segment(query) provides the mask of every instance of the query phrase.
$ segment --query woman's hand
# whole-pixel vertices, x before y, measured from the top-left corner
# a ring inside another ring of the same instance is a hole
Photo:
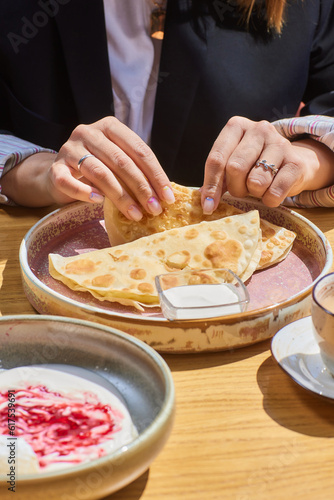
[[[130,219],[139,220],[144,210],[154,215],[161,213],[161,200],[171,203],[175,200],[169,180],[151,149],[133,132],[114,117],[107,117],[89,125],[79,125],[72,133],[68,140],[60,149],[57,155],[39,153],[30,157],[12,170],[16,170],[15,193],[6,192],[6,177],[10,175],[11,171],[4,177],[3,192],[20,204],[39,205],[57,203],[67,203],[74,200],[101,202],[104,196],[110,198],[121,212]],[[29,175],[24,170],[30,164],[29,178],[31,203],[22,202],[23,191],[27,186],[23,181]],[[87,155],[78,168],[78,161]],[[44,161],[43,166],[39,161]]]
[[[264,204],[271,207],[276,207],[288,196],[293,196],[305,190],[313,190],[334,184],[334,153],[325,146],[312,139],[304,139],[299,141],[291,142],[280,135],[273,125],[266,121],[255,122],[243,117],[232,117],[222,130],[209,153],[205,167],[204,183],[202,189],[202,204],[204,213],[212,213],[218,205],[221,195],[227,191],[234,197],[243,197],[250,195],[261,198]]]

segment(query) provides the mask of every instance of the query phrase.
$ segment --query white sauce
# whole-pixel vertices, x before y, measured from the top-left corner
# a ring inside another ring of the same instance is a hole
[[[202,284],[196,285],[174,287],[164,291],[164,296],[167,300],[162,299],[161,307],[165,316],[171,319],[195,319],[221,316],[231,314],[242,312],[242,306],[240,303],[240,298],[234,286],[229,284]]]
[[[13,441],[13,437],[9,435],[0,435],[0,481],[7,481],[8,479],[7,475],[10,469],[10,464],[15,464],[14,468],[19,471],[19,474],[27,474],[38,473],[40,469],[37,456],[30,445],[21,437],[16,437],[15,441]],[[15,450],[15,459],[10,458],[10,450],[14,443]]]

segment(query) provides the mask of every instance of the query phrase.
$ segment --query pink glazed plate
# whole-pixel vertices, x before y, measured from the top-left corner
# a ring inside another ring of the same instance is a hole
[[[151,308],[142,313],[132,308],[109,302],[100,302],[87,292],[75,292],[51,277],[48,271],[48,253],[57,253],[68,256],[106,247],[110,244],[104,227],[103,206],[77,202],[52,212],[33,226],[23,239],[20,250],[20,263],[24,290],[29,301],[39,313],[66,316],[88,320],[113,327],[135,336],[160,352],[182,353],[189,352],[217,351],[241,347],[270,338],[285,325],[310,314],[310,293],[316,279],[330,271],[333,259],[331,248],[323,233],[312,223],[295,212],[283,207],[271,209],[254,199],[238,199],[226,196],[225,200],[244,211],[258,209],[262,218],[291,230],[297,234],[292,250],[284,261],[254,274],[246,284],[251,299],[247,311],[216,318],[169,321],[162,316],[160,308]]]

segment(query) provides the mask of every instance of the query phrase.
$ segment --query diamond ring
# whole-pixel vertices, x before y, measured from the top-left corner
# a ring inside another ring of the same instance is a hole
[[[260,160],[256,162],[255,166],[257,167],[262,166],[266,171],[269,169],[271,170],[274,175],[276,175],[278,171],[278,168],[275,168],[275,164],[270,164],[266,161],[268,160]]]

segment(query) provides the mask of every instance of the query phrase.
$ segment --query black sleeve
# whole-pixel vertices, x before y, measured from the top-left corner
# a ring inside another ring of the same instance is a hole
[[[302,110],[301,115],[316,114],[334,116],[334,4],[333,0],[320,0],[320,8],[319,12],[318,27],[314,39],[310,60],[309,78],[307,87],[304,95],[304,99],[305,106]]]

